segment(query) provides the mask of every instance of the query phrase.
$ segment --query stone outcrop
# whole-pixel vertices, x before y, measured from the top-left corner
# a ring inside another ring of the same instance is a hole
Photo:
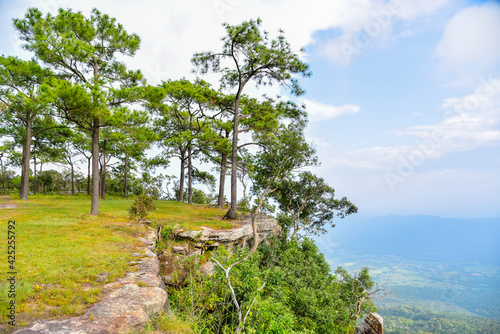
[[[147,239],[140,238],[144,254],[134,253],[139,259],[130,263],[137,270],[127,273],[125,277],[104,286],[105,294],[102,300],[90,307],[84,315],[62,320],[45,321],[37,322],[29,328],[16,331],[17,334],[45,333],[50,334],[85,334],[90,333],[97,334],[128,333],[132,330],[143,327],[151,315],[157,314],[168,307],[168,296],[163,282],[159,276],[159,260],[153,251],[155,246],[154,233],[149,235]],[[98,278],[105,280],[108,276],[104,274]]]
[[[190,257],[202,255],[208,250],[213,250],[222,245],[224,245],[229,250],[236,246],[241,247],[246,246],[250,246],[250,242],[253,237],[253,232],[251,220],[251,215],[240,217],[240,221],[235,222],[233,228],[220,230],[204,227],[199,230],[188,230],[190,231],[179,230],[174,233],[175,239],[180,243],[163,252],[159,257],[161,264],[161,269],[160,274],[165,284],[176,286],[183,286],[186,279],[195,267],[194,263],[190,261]],[[257,226],[260,240],[263,240],[271,234],[279,235],[280,228],[275,219],[260,215],[257,218]],[[201,273],[209,275],[213,272],[214,264],[206,257],[202,262],[199,268]]]
[[[206,227],[201,227],[201,230],[180,231],[176,233],[176,238],[187,239],[195,243],[195,247],[217,247],[221,245],[232,246],[237,244],[242,246],[246,244],[253,235],[252,223],[251,222],[251,215],[241,216],[240,222],[235,222],[235,227],[228,229],[218,230]],[[279,234],[280,228],[275,219],[261,215],[257,215],[257,227],[260,239],[264,239],[271,234]]]
[[[356,334],[383,334],[383,319],[379,314],[375,313],[370,313],[364,320],[362,324],[356,328],[355,333]]]

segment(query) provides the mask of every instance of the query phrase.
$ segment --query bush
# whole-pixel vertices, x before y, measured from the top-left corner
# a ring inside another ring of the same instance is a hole
[[[129,218],[137,223],[143,221],[146,217],[150,211],[156,211],[156,205],[153,198],[146,192],[141,193],[143,194],[138,195],[132,205],[129,209]]]
[[[209,204],[215,201],[215,196],[213,195],[207,194],[201,190],[195,189],[193,189],[193,195],[192,199],[193,203],[200,204]]]
[[[0,171],[0,192],[3,193],[8,193],[14,190],[15,188],[15,174],[13,171],[5,170],[4,171]]]

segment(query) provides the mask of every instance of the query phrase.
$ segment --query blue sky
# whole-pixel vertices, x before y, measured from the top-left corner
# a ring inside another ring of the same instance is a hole
[[[262,18],[263,28],[273,34],[281,27],[295,51],[305,47],[304,60],[310,64],[313,76],[300,81],[308,93],[296,100],[306,104],[311,117],[306,137],[315,143],[322,165],[314,170],[336,188],[338,196],[346,196],[359,206],[361,215],[420,214],[459,218],[500,216],[500,5],[499,1],[403,0],[380,1],[376,0],[285,1],[197,0],[180,2],[168,1],[88,1],[58,0],[30,1],[0,1],[0,53],[30,57],[21,47],[11,22],[12,17],[22,17],[28,7],[34,6],[51,12],[60,7],[69,7],[89,14],[93,6],[116,18],[128,31],[137,33],[142,38],[141,49],[133,59],[126,60],[130,67],[141,69],[151,83],[184,77],[192,78],[190,59],[194,52],[220,49],[220,39],[224,34],[222,22],[234,24],[250,18]],[[247,93],[253,95],[282,93],[278,86],[267,90],[249,89]],[[217,85],[217,77],[212,75],[204,78]]]

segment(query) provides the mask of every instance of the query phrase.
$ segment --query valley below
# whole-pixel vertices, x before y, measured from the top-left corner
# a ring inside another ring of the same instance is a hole
[[[338,266],[343,266],[349,273],[355,273],[365,266],[369,268],[372,278],[383,291],[374,298],[379,314],[383,316],[386,333],[500,333],[500,254],[498,242],[500,234],[500,222],[496,219],[465,220],[420,216],[392,217],[354,218],[337,221],[337,226],[329,230],[328,234],[316,238],[317,243],[333,270]]]

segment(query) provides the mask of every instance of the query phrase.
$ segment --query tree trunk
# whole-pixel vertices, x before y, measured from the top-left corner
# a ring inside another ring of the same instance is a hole
[[[29,190],[30,158],[31,139],[32,133],[31,125],[31,120],[27,116],[26,132],[26,136],[25,141],[23,148],[22,159],[21,186],[20,191],[20,198],[25,201],[29,200],[28,199]]]
[[[5,182],[5,178],[4,171],[3,162],[0,156],[0,170],[2,178],[2,192],[5,193],[6,193]]]
[[[181,155],[180,178],[179,201],[183,203],[184,187],[185,167],[185,154],[186,153],[182,152]]]
[[[91,157],[89,157],[88,160],[88,169],[87,186],[87,195],[90,195],[91,183]]]
[[[359,297],[357,302],[357,306],[356,313],[352,318],[354,320],[358,320],[360,316],[361,311],[361,307],[364,300],[364,297]]]
[[[192,181],[193,176],[192,165],[192,150],[191,145],[189,145],[188,150],[188,204],[191,205],[192,203],[192,196],[193,190],[192,192],[192,187],[193,179]]]
[[[102,169],[103,169],[101,160],[99,158],[99,190],[98,194],[99,192],[99,197],[101,196],[102,192],[101,193],[102,181]]]
[[[128,193],[127,189],[128,185],[127,182],[128,170],[128,157],[126,154],[125,159],[124,177],[124,197],[127,198]]]
[[[224,202],[224,191],[226,175],[227,158],[227,154],[223,153],[222,153],[221,157],[220,174],[219,189],[219,193],[217,207],[221,209],[223,208]]]
[[[75,165],[71,164],[71,191],[72,195],[75,195],[75,191],[74,174],[74,166]]]
[[[100,126],[98,118],[94,118],[93,130],[92,137],[92,190],[91,215],[97,215],[99,212],[99,151],[99,126]]]
[[[241,95],[241,91],[243,87],[240,87],[239,91],[236,98],[235,105],[233,124],[232,152],[231,161],[231,203],[230,207],[228,211],[224,217],[224,219],[236,219],[237,209],[237,171],[238,143],[239,103],[239,96]]]
[[[267,190],[265,190],[260,199],[258,205],[252,214],[252,220],[253,238],[254,236],[253,244],[251,248],[250,253],[253,253],[257,248],[259,244],[259,238],[258,233],[257,224],[256,220],[262,206],[264,199],[267,194]]]
[[[33,194],[36,195],[37,193],[37,177],[36,160],[36,154],[34,157],[34,187]]]
[[[103,160],[101,178],[101,187],[100,185],[101,197],[103,199],[105,199],[105,194],[106,176],[106,141],[104,141],[103,150]]]

